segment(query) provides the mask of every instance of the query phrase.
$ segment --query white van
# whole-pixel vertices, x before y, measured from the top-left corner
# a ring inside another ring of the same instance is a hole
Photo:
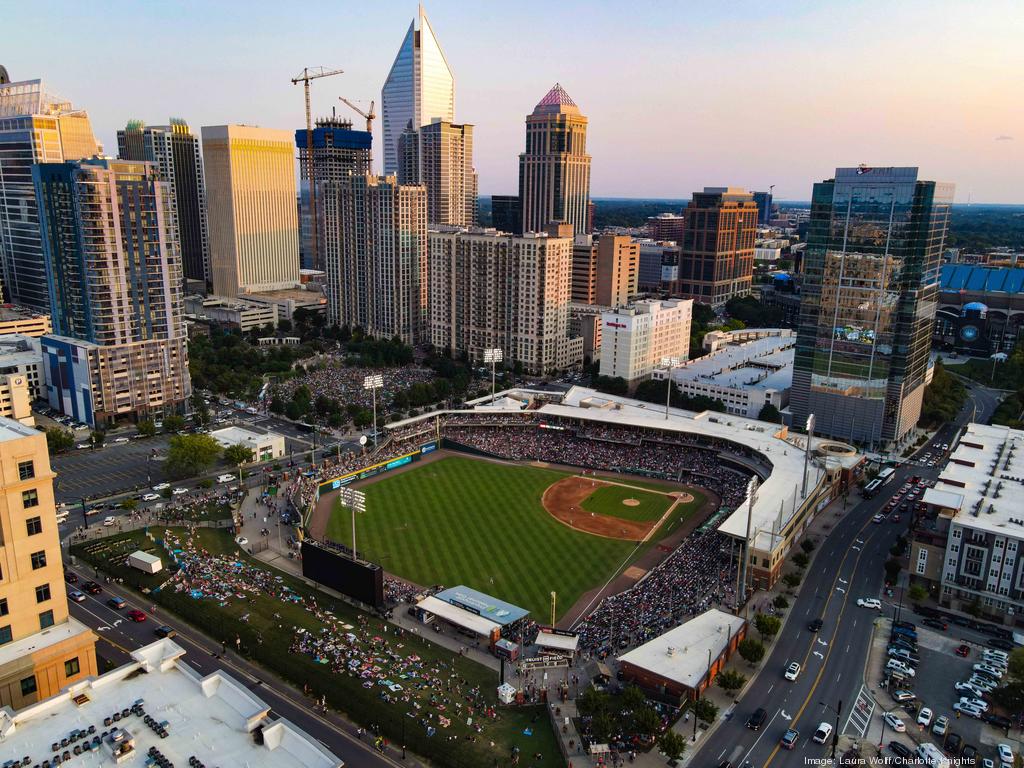
[[[223,474],[217,477],[217,482],[222,484],[225,483],[229,483],[235,480],[237,476],[230,474]]]
[[[916,751],[916,756],[924,764],[936,768],[950,768],[950,761],[934,743],[926,742],[919,745]]]

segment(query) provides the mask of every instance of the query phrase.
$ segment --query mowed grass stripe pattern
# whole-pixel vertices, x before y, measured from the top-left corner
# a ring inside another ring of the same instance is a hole
[[[357,544],[360,555],[380,564],[389,572],[425,586],[441,583],[448,587],[463,584],[524,607],[545,623],[550,617],[550,591],[558,592],[558,615],[569,609],[583,592],[602,584],[632,551],[634,544],[585,534],[562,525],[544,511],[540,500],[545,489],[567,473],[458,457],[449,457],[363,487],[368,511],[357,519]],[[328,537],[351,545],[351,518],[347,508],[333,513],[328,529]]]
[[[675,500],[665,495],[646,492],[615,485],[608,485],[598,488],[583,500],[581,506],[585,510],[599,514],[612,516],[626,520],[644,522],[658,521]],[[628,506],[622,502],[629,499],[633,499],[640,503],[636,506]]]

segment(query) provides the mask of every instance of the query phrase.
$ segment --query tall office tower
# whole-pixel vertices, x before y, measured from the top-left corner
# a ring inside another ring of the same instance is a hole
[[[324,184],[325,228],[325,260],[327,275],[328,314],[331,322],[352,328],[359,327],[372,336],[386,338],[397,336],[409,344],[421,344],[425,339],[427,306],[427,270],[426,189],[420,185],[400,185],[394,176],[380,177],[367,174]]]
[[[72,162],[34,166],[42,236],[51,297],[53,333],[43,337],[43,364],[50,405],[88,424],[105,425],[121,417],[145,418],[181,411],[192,393],[183,316],[181,261],[170,186],[151,163],[96,158]]]
[[[95,647],[96,637],[88,627],[69,616],[53,490],[54,474],[50,465],[45,434],[7,418],[0,418],[0,556],[4,567],[0,584],[0,707],[8,706],[16,710],[50,697],[68,685],[97,674]]]
[[[640,245],[627,236],[603,235],[596,239],[590,235],[581,235],[575,238],[573,251],[572,274],[572,299],[574,303],[593,304],[610,307],[624,306],[638,290],[639,258]]]
[[[430,342],[437,348],[450,350],[454,354],[467,353],[473,360],[481,360],[485,349],[502,349],[506,363],[520,363],[528,374],[538,375],[575,366],[582,362],[583,338],[569,338],[569,318],[572,239],[539,233],[517,236],[486,230],[475,229],[468,231],[428,233],[429,257]]]
[[[421,4],[416,16],[410,25],[397,54],[382,90],[382,108],[384,155],[384,170],[386,175],[399,174],[399,137],[410,125],[413,130],[429,124],[434,118],[449,122],[454,122],[454,77]]]
[[[734,297],[747,295],[751,290],[757,222],[757,208],[750,193],[738,188],[727,187],[705,187],[703,192],[694,193],[691,201],[684,212],[685,221],[682,241],[680,245],[679,270],[675,293],[702,303],[721,306]]]
[[[588,214],[591,157],[586,153],[587,119],[562,87],[556,83],[526,119],[526,151],[520,155],[519,184],[523,232],[544,232],[551,221],[563,221],[573,225],[575,234],[589,233]]]
[[[586,233],[594,233],[594,222],[596,211],[596,206],[593,200],[588,200],[587,208],[586,229]],[[588,193],[589,195],[589,188]]]
[[[31,170],[33,163],[60,162],[90,157],[103,151],[93,135],[87,112],[75,108],[68,102],[46,91],[41,79],[0,84],[0,264],[6,301],[25,306],[45,313],[49,312],[49,299],[35,193]]]
[[[762,226],[767,226],[771,219],[773,195],[771,191],[767,192],[755,192],[751,192],[758,209],[758,224]]]
[[[119,159],[154,163],[162,179],[170,185],[178,225],[183,275],[185,279],[209,282],[209,243],[205,184],[200,143],[184,119],[171,118],[166,126],[146,126],[140,121],[129,121],[126,128],[117,132]]]
[[[316,216],[318,239],[317,253],[323,254],[325,220],[319,192],[325,182],[338,181],[353,176],[363,176],[371,172],[371,155],[372,135],[367,131],[353,130],[351,121],[334,118],[317,120],[312,136],[313,170],[316,174],[318,211]],[[301,265],[305,268],[313,268],[311,239],[314,231],[310,207],[309,161],[305,128],[295,132],[295,142],[299,152],[300,172],[300,208],[301,250],[305,260]]]
[[[803,276],[791,404],[795,425],[803,426],[810,414],[814,414],[817,432],[848,440],[873,444],[899,441],[911,431],[920,417],[937,297],[940,259],[950,216],[954,188],[952,184],[918,180],[918,168],[838,168],[834,178],[814,185]]]
[[[586,234],[575,235],[573,248],[571,272],[571,302],[578,304],[597,305],[597,272],[598,246],[592,235]]]
[[[651,238],[658,241],[669,241],[678,243],[682,241],[685,224],[685,216],[666,212],[647,218]]]
[[[522,230],[521,204],[518,196],[498,195],[491,195],[492,227],[501,232],[520,234]]]
[[[416,130],[408,127],[401,135],[399,141],[399,165],[398,180],[400,184],[424,184],[427,189],[427,225],[470,226],[475,225],[477,214],[477,175],[473,167],[473,125],[457,125],[435,118],[431,123]]]
[[[204,126],[201,130],[206,171],[212,283],[215,295],[234,296],[246,293],[290,288],[299,283],[298,230],[294,160],[294,136],[291,132],[243,125]]]

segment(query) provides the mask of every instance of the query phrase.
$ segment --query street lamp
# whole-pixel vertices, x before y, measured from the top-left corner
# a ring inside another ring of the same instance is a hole
[[[492,370],[492,404],[495,399],[495,368],[497,363],[501,363],[503,360],[503,353],[501,349],[493,348],[483,350],[483,359],[485,363],[490,363]]]
[[[371,390],[373,397],[373,428],[374,446],[376,447],[377,443],[376,398],[376,391],[383,387],[383,378],[381,374],[371,374],[364,377],[364,390]]]
[[[660,363],[666,374],[666,381],[667,385],[666,390],[666,399],[665,420],[669,418],[670,401],[672,386],[671,372],[673,368],[679,366],[683,361],[681,357],[673,356],[668,357],[662,357]]]
[[[1008,359],[1006,353],[998,352],[991,355],[990,356],[993,362],[992,371],[990,377],[990,383],[994,383],[994,378],[996,366],[997,362],[1004,362]]]
[[[837,707],[833,707],[819,700],[819,704],[826,709],[830,710],[835,713],[836,718],[833,733],[831,753],[831,758],[833,762],[835,761],[839,732],[839,721],[842,708],[842,701],[839,699]]]
[[[365,493],[348,487],[339,489],[339,499],[342,504],[350,508],[352,517],[352,552],[353,560],[357,560],[356,541],[356,516],[357,512],[365,512]]]

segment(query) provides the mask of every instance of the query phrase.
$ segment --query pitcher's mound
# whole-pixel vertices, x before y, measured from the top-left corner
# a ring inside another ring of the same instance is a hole
[[[640,505],[639,500],[631,498],[622,500],[622,504],[628,507],[635,507]]]

